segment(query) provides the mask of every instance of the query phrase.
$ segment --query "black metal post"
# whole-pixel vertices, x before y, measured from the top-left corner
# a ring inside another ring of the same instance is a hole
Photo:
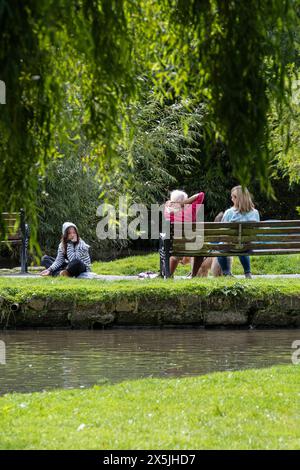
[[[27,274],[28,272],[27,257],[27,251],[29,236],[29,228],[25,222],[25,211],[24,209],[20,209],[20,226],[22,235],[21,256],[21,273],[23,274]]]
[[[164,260],[165,270],[164,277],[165,279],[170,278],[170,241],[169,239],[165,239],[164,242],[164,251],[165,255]]]

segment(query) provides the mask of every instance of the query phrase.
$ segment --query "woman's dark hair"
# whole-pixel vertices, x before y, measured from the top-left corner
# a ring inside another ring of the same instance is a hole
[[[79,234],[77,228],[73,226],[71,226],[66,229],[64,234],[61,239],[61,241],[63,248],[63,252],[66,256],[67,251],[67,247],[68,237],[69,229],[72,228],[74,229],[77,235],[77,240],[76,244],[78,244],[80,240]]]

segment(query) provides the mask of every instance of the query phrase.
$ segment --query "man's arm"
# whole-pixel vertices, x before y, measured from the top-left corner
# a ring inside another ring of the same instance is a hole
[[[205,198],[205,194],[204,192],[200,192],[195,194],[186,200],[184,202],[182,205],[191,204],[195,204],[193,203],[199,204],[203,204],[204,198]]]
[[[193,203],[197,198],[200,194],[201,193],[196,193],[196,194],[190,197],[181,203],[182,205],[189,204]]]

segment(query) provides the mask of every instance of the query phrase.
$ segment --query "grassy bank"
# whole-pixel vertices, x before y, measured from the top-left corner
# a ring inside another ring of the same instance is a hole
[[[28,394],[10,394],[0,398],[0,414],[1,418],[0,449],[300,449],[300,381],[299,366],[279,366],[268,369],[254,370],[229,373],[216,373],[200,377],[177,379],[151,379],[128,382],[115,385],[96,386],[87,390],[61,390],[49,392]]]
[[[149,296],[160,298],[191,295],[199,295],[205,297],[214,295],[258,298],[276,296],[283,294],[299,296],[300,292],[300,279],[275,278],[277,279],[258,278],[249,280],[245,279],[223,278],[204,278],[169,280],[157,279],[113,281],[92,280],[67,278],[52,278],[48,277],[40,278],[14,278],[0,277],[0,298],[15,301],[23,301],[32,296],[49,297],[59,300],[68,299],[72,300],[76,299],[85,301],[106,300],[125,296],[129,299],[133,296],[142,297]]]
[[[207,278],[169,280],[157,279],[153,280],[117,281],[83,280],[64,278],[0,278],[0,328],[40,327],[95,328],[122,326],[166,326],[239,327],[300,327],[300,278],[293,279],[267,278],[249,279]]]
[[[118,275],[134,275],[144,271],[158,271],[159,267],[159,257],[157,253],[143,256],[133,256],[109,262],[93,262],[93,271],[99,274]],[[300,273],[300,255],[279,255],[275,256],[255,256],[251,257],[251,269],[253,274],[296,274]],[[233,273],[236,274],[244,274],[240,263],[237,257],[234,258]],[[175,274],[182,275],[186,274],[190,271],[190,266],[182,266],[180,264]]]

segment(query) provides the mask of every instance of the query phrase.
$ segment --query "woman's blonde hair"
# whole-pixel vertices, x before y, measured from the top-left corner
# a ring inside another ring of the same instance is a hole
[[[236,191],[236,197],[237,197],[235,206],[236,206],[238,211],[241,213],[245,213],[249,212],[255,208],[254,204],[252,200],[251,195],[247,188],[243,188],[239,185],[240,186],[236,186],[231,189],[231,194]]]

